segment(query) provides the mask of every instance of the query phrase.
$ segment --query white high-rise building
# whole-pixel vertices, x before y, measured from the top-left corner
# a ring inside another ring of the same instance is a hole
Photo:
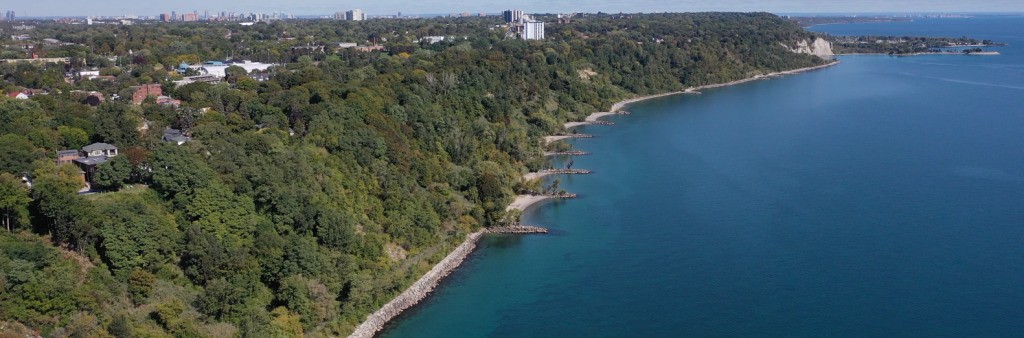
[[[346,20],[354,21],[358,21],[365,20],[366,17],[364,13],[359,9],[352,9],[354,10],[347,11],[346,14]]]
[[[523,38],[527,40],[544,40],[544,22],[538,21],[529,21],[524,23]]]

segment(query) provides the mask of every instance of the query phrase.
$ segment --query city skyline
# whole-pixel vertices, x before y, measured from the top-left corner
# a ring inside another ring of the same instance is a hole
[[[127,15],[152,16],[176,10],[221,12],[225,10],[229,11],[262,13],[285,12],[306,16],[311,15],[331,15],[336,12],[359,8],[368,15],[392,15],[398,12],[421,14],[434,14],[472,12],[496,13],[514,6],[528,13],[604,12],[608,13],[724,11],[791,13],[943,12],[1024,12],[1024,2],[1016,0],[993,0],[965,2],[953,0],[911,0],[898,2],[877,0],[839,1],[790,0],[759,1],[745,0],[726,0],[710,3],[705,1],[683,0],[667,4],[663,1],[639,0],[629,2],[597,1],[547,1],[531,0],[517,3],[513,6],[505,2],[491,1],[447,1],[443,2],[395,0],[338,3],[322,0],[309,0],[286,7],[270,1],[252,1],[241,7],[235,2],[218,0],[210,1],[186,0],[177,2],[171,6],[146,3],[124,3],[82,2],[70,0],[55,0],[49,6],[41,7],[26,2],[10,3],[0,10],[5,11],[15,11],[18,17],[87,16],[116,16]]]

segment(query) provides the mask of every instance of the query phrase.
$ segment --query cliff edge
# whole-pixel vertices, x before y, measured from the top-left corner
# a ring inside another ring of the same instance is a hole
[[[782,44],[786,48],[796,53],[801,53],[815,55],[823,59],[831,58],[834,54],[832,50],[832,43],[819,37],[815,37],[813,42],[809,43],[806,39],[797,42],[796,46],[792,47]]]

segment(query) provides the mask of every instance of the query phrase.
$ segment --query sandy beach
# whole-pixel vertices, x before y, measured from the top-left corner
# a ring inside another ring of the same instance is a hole
[[[551,174],[550,172],[529,172],[531,173],[524,174],[523,177],[524,180],[529,181],[547,176]]]
[[[544,136],[545,144],[546,145],[559,140],[567,139],[571,138],[570,136],[566,135],[559,135],[555,136]]]
[[[508,211],[516,209],[525,211],[529,206],[553,197],[546,195],[518,195],[511,204],[507,206],[506,211]]]
[[[591,124],[594,122],[598,121],[599,118],[606,116],[612,115],[616,115],[618,114],[613,108],[613,112],[596,112],[589,115],[585,118],[585,121],[579,122],[569,122],[564,125],[565,128],[568,129],[573,127]]]

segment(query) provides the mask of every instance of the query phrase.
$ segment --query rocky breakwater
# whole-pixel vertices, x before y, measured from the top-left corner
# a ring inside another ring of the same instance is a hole
[[[486,233],[497,234],[544,234],[548,233],[548,229],[534,226],[515,225],[513,226],[495,227],[486,229]]]
[[[540,170],[537,172],[543,175],[564,174],[589,174],[593,173],[592,171],[583,169],[546,169],[544,170]]]
[[[593,138],[593,135],[581,134],[565,134],[561,135],[555,135],[542,137],[545,141],[545,145],[549,144],[553,142],[566,139],[581,138]]]
[[[576,150],[572,151],[559,151],[545,152],[545,156],[576,156],[589,155],[589,153],[583,151]]]
[[[367,316],[366,320],[357,327],[348,338],[371,338],[390,320],[397,316],[405,310],[413,306],[426,297],[438,284],[441,280],[452,272],[473,251],[479,238],[489,230],[485,229],[467,235],[467,239],[423,276],[398,296],[377,311]]]

